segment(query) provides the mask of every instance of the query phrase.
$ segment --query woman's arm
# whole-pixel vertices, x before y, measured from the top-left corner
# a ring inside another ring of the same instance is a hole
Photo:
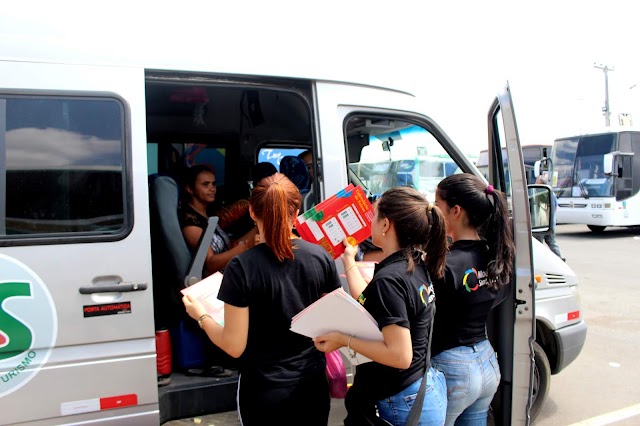
[[[237,358],[241,356],[246,348],[248,335],[249,319],[249,307],[238,307],[225,303],[224,308],[225,327],[221,326],[210,317],[205,317],[202,321],[202,327],[211,341],[232,357]],[[183,296],[183,302],[190,317],[197,320],[207,312],[199,301],[188,296]]]
[[[353,246],[345,239],[343,242],[345,249],[344,253],[340,256],[344,266],[344,269],[348,284],[351,296],[357,300],[367,286],[367,283],[356,264],[355,257],[358,251],[357,246]]]
[[[395,324],[386,326],[382,329],[383,341],[373,341],[352,337],[349,343],[350,336],[338,332],[334,332],[319,336],[313,339],[315,345],[317,349],[323,352],[330,352],[343,347],[347,346],[352,350],[363,355],[380,364],[401,369],[405,369],[410,366],[413,356],[413,352],[411,340],[410,330]]]
[[[209,247],[205,260],[205,268],[209,275],[223,269],[232,257],[245,251],[254,245],[255,242],[253,237],[245,243],[244,240],[240,241],[236,246],[231,249],[221,253],[217,254]],[[182,231],[186,242],[192,252],[196,250],[203,232],[202,228],[195,226],[185,226]]]

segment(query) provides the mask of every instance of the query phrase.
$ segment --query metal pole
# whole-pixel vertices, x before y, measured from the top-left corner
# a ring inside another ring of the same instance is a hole
[[[605,124],[608,128],[610,125],[610,114],[609,101],[608,78],[608,72],[616,70],[612,67],[610,68],[606,65],[598,64],[594,63],[594,67],[603,70],[605,78],[605,104],[602,110],[605,117]]]

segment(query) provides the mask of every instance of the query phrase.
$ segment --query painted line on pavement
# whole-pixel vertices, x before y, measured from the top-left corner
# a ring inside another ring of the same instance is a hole
[[[640,415],[640,404],[639,404],[594,417],[574,423],[569,426],[602,426],[612,424],[625,419],[636,416]]]

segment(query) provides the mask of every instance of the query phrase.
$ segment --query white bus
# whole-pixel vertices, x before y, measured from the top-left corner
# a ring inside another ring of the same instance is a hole
[[[76,424],[149,425],[187,417],[236,409],[237,362],[214,350],[194,322],[186,319],[178,291],[202,273],[202,259],[190,255],[177,222],[178,188],[175,175],[184,166],[205,162],[215,167],[218,185],[217,200],[222,204],[248,197],[252,169],[264,148],[311,149],[314,154],[312,196],[319,201],[358,181],[350,166],[358,162],[365,147],[377,143],[371,136],[419,126],[463,172],[480,173],[432,118],[440,105],[421,110],[414,96],[400,90],[318,75],[318,67],[297,63],[295,55],[260,62],[243,50],[196,49],[191,57],[183,47],[194,43],[190,33],[172,33],[172,45],[155,46],[153,37],[144,40],[149,52],[140,51],[141,45],[111,41],[108,46],[95,43],[89,30],[76,40],[58,39],[55,29],[23,21],[18,30],[29,29],[28,37],[0,31],[0,414],[0,424]],[[494,312],[489,334],[499,355],[502,378],[494,411],[495,424],[528,424],[533,391],[535,319],[530,212],[529,198],[509,87],[494,99],[489,111],[489,149],[500,157],[504,146],[507,151],[517,253],[510,295]],[[156,331],[165,335],[171,334],[173,365],[170,383],[158,383],[159,361],[166,362],[167,348],[156,352]],[[504,163],[489,164],[488,182],[501,191],[506,189]],[[197,374],[213,360],[224,374]]]
[[[602,232],[607,226],[631,226],[640,225],[640,131],[627,128],[605,129],[598,133],[591,133],[555,139],[552,152],[553,168],[551,184],[558,198],[557,223],[586,224],[592,232]]]

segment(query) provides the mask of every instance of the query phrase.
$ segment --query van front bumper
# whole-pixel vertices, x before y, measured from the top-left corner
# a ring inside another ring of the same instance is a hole
[[[552,374],[557,374],[574,361],[580,353],[586,340],[587,328],[586,322],[582,320],[575,324],[558,329],[554,331],[554,336],[557,343],[558,353],[558,361]]]

